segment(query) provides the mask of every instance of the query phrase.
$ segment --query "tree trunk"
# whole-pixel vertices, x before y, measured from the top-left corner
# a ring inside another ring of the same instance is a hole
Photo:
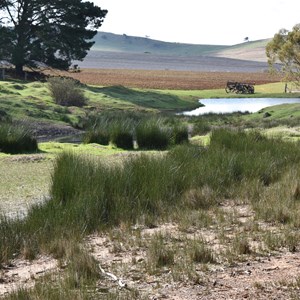
[[[16,64],[15,66],[16,76],[19,78],[23,78],[24,74],[23,68],[23,64]]]

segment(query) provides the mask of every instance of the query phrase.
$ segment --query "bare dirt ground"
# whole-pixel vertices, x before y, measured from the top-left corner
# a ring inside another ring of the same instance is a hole
[[[86,238],[83,244],[98,262],[103,273],[99,272],[99,280],[97,284],[99,295],[105,297],[109,292],[113,292],[125,295],[135,295],[135,299],[155,299],[190,300],[204,299],[208,300],[229,299],[259,299],[263,300],[276,299],[300,299],[300,252],[289,252],[285,247],[276,251],[261,253],[255,245],[258,237],[254,237],[250,253],[246,255],[238,255],[233,259],[228,259],[227,255],[221,254],[223,250],[231,247],[230,241],[226,243],[222,242],[219,236],[220,226],[210,226],[206,228],[198,228],[194,226],[182,227],[174,223],[165,223],[160,225],[149,228],[142,226],[135,226],[131,228],[120,227],[105,233],[91,235]],[[21,286],[27,288],[32,287],[37,279],[50,272],[58,272],[57,262],[49,257],[41,257],[34,261],[14,260],[9,266],[5,266],[0,272],[0,297]],[[227,238],[245,230],[254,222],[253,210],[247,205],[234,205],[230,203],[224,203],[220,209],[225,213],[236,210],[236,218],[234,222],[228,223],[225,229]],[[186,241],[195,239],[199,237],[203,238],[217,256],[216,262],[207,264],[197,263],[190,264],[186,259]],[[149,252],[154,236],[163,235],[165,244],[175,251],[175,258],[172,264],[158,268],[153,267]],[[265,231],[273,229],[272,224],[259,223],[260,228]]]
[[[107,86],[114,85],[122,85],[128,87],[138,88],[163,89],[207,89],[224,88],[228,81],[235,81],[261,84],[280,81],[281,77],[269,74],[269,65],[264,61],[251,61],[241,56],[246,54],[233,51],[232,58],[224,57],[200,56],[185,56],[157,55],[146,53],[132,53],[100,51],[90,51],[88,55],[83,62],[75,62],[82,71],[78,73],[65,73],[65,75],[74,77],[83,83],[88,84]],[[253,51],[258,51],[257,56],[261,58],[261,51],[253,48]],[[234,59],[235,55],[241,59]],[[253,53],[249,54],[252,58]]]
[[[122,85],[127,87],[138,88],[161,89],[172,89],[199,90],[225,88],[227,81],[235,81],[262,84],[281,81],[281,77],[273,75],[269,73],[222,72],[207,72],[185,71],[157,70],[142,70],[108,69],[82,69],[81,73],[68,73],[67,75],[79,80],[83,83],[88,84],[104,86]]]
[[[149,246],[148,242],[154,235],[163,234],[169,241],[171,248],[184,248],[182,241],[186,238],[192,240],[196,237],[201,236],[207,241],[211,248],[216,249],[230,247],[230,245],[222,244],[218,238],[217,228],[201,229],[189,228],[188,232],[183,233],[181,229],[175,224],[165,224],[153,229],[142,229],[140,233],[143,246],[127,246],[133,242],[126,241],[126,235],[121,240],[117,233],[108,235],[97,235],[88,237],[87,242],[92,254],[100,263],[105,270],[113,273],[127,285],[127,289],[135,290],[146,299],[170,299],[174,300],[203,299],[211,300],[226,299],[299,299],[300,295],[299,281],[300,271],[300,253],[291,253],[283,249],[273,253],[262,255],[257,252],[241,257],[229,262],[223,256],[217,263],[204,266],[198,262],[193,266],[188,265],[182,266],[178,270],[173,266],[164,267],[159,270],[149,272]],[[237,207],[239,212],[238,220],[243,223],[252,221],[253,216],[248,206]],[[99,286],[104,287],[108,290],[116,287],[118,282],[113,282],[108,277],[107,282],[99,281]],[[180,251],[174,263],[179,265],[182,253]],[[229,230],[230,235],[237,229]],[[270,227],[266,223],[260,225]]]
[[[33,261],[28,261],[20,259],[13,260],[10,264],[3,267],[0,271],[0,297],[8,294],[18,289],[23,288],[32,288],[37,278],[39,278],[50,272],[57,271],[57,261],[50,257],[44,256],[40,256],[39,258]]]

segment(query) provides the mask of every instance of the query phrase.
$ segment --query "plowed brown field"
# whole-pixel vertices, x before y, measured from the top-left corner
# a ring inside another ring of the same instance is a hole
[[[83,83],[88,84],[105,86],[120,85],[128,87],[142,88],[159,89],[173,89],[196,90],[212,89],[225,87],[227,81],[235,81],[262,84],[280,81],[281,77],[265,73],[247,73],[225,72],[205,72],[183,71],[159,70],[140,70],[118,69],[83,69],[78,73],[69,73],[67,75],[79,80]]]

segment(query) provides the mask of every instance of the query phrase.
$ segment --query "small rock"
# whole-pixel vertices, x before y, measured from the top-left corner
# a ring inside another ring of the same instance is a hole
[[[271,116],[272,115],[268,112],[266,112],[263,114],[263,118],[267,118]]]

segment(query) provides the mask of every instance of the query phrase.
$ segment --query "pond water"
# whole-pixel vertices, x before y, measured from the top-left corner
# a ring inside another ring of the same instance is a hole
[[[291,103],[300,103],[300,98],[220,98],[216,99],[202,99],[198,101],[205,106],[196,109],[188,112],[184,112],[185,115],[189,115],[194,116],[200,115],[208,113],[231,113],[240,111],[241,112],[247,112],[251,113],[256,112],[266,107],[271,106],[282,104]]]

